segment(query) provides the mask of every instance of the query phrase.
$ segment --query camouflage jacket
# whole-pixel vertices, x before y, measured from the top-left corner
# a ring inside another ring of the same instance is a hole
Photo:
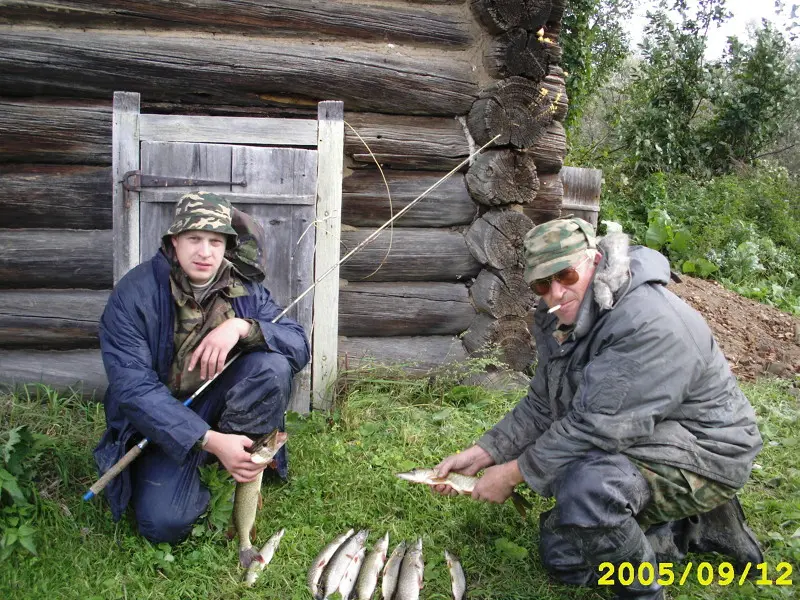
[[[644,247],[628,248],[626,235],[605,237],[599,246],[603,256],[579,310],[575,327],[556,340],[557,316],[547,314],[548,307],[541,301],[535,315],[534,331],[539,359],[527,396],[478,442],[498,464],[516,459],[525,480],[539,494],[550,496],[550,486],[566,465],[593,449],[625,454],[640,461],[676,466],[737,489],[745,484],[762,442],[752,408],[740,389],[706,322],[697,312],[665,288],[670,278],[668,261],[659,253]]]

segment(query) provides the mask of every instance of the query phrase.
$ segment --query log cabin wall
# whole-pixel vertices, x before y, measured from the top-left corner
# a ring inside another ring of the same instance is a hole
[[[499,344],[510,364],[522,369],[534,355],[523,317],[533,301],[522,279],[518,242],[531,225],[559,215],[562,193],[558,175],[567,144],[561,123],[566,105],[557,41],[565,0],[329,0],[321,4],[297,0],[266,0],[245,3],[232,0],[53,0],[46,2],[7,0],[0,7],[0,377],[6,381],[45,381],[62,387],[83,379],[85,391],[106,387],[97,343],[97,322],[112,284],[111,179],[111,103],[114,90],[140,92],[143,112],[247,116],[314,117],[318,100],[344,100],[346,127],[342,252],[346,252],[489,139],[499,134],[498,145],[447,180],[341,269],[340,352],[352,366],[365,356],[424,369],[477,352],[486,341]],[[392,200],[372,157],[382,163]]]

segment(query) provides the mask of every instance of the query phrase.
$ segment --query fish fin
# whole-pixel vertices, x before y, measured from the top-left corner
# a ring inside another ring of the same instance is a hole
[[[252,547],[247,549],[239,551],[239,555],[240,565],[245,568],[249,567],[252,562],[257,561],[264,562],[263,558],[255,548]]]
[[[523,518],[523,519],[527,519],[527,509],[531,509],[532,504],[525,499],[517,492],[512,492],[511,498],[514,505],[516,509]]]

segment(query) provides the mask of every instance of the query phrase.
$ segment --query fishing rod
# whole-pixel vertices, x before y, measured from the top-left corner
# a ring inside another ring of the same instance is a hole
[[[377,229],[326,271],[270,322],[275,323],[288,313],[290,309],[294,306],[313,290],[317,285],[356,253],[373,240],[385,229],[402,216],[416,204],[486,148],[494,143],[501,135],[497,135],[488,142],[476,150],[428,188],[395,215]],[[134,446],[90,487],[83,497],[85,501],[90,500],[102,491],[107,485],[136,459],[149,444],[149,438],[144,438]],[[188,407],[215,379],[220,376],[241,353],[237,353],[225,363],[223,367],[216,375],[201,386],[197,391],[184,401],[183,405]]]

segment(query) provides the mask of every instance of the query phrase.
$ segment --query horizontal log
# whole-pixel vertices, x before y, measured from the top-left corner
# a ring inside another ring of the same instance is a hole
[[[77,101],[55,101],[47,102],[0,98],[0,162],[48,163],[55,164],[107,165],[111,163],[111,103],[109,95],[109,101],[104,103]]]
[[[380,226],[440,181],[447,173],[426,173],[407,171],[385,171],[386,183],[378,171],[356,170],[343,179],[342,223],[355,226]],[[477,208],[468,191],[463,175],[456,173],[440,183],[435,189],[428,193],[394,223],[399,227],[440,227],[470,224],[477,214]]]
[[[486,356],[498,352],[500,359],[512,369],[522,371],[529,367],[535,359],[536,354],[532,338],[524,318],[513,316],[496,319],[486,314],[479,314],[462,338],[466,350],[472,356]]]
[[[490,75],[495,78],[499,79],[511,76],[524,76],[538,81],[544,78],[548,71],[548,65],[552,57],[551,48],[556,45],[546,40],[534,31],[519,28],[515,28],[491,39],[484,56],[484,63]]]
[[[107,386],[107,380],[99,349],[92,350],[54,351],[20,350],[0,350],[0,383],[7,387],[16,388],[31,384],[44,384],[58,390],[75,392],[101,400]]]
[[[344,116],[347,123],[345,130],[345,153],[351,155],[355,162],[374,165],[375,159],[382,165],[387,167],[449,171],[470,154],[470,148],[462,125],[454,118],[413,117],[364,113],[349,113]]]
[[[463,362],[468,358],[460,340],[456,337],[448,336],[419,336],[386,338],[368,337],[340,337],[339,342],[339,369],[354,370],[379,366],[386,366],[399,368],[410,374],[423,375],[449,364]]]
[[[342,37],[401,43],[464,47],[472,41],[466,20],[455,8],[436,12],[402,5],[382,6],[349,3],[336,0],[314,3],[303,0],[275,0],[255,2],[243,2],[235,0],[170,1],[150,0],[50,0],[46,3],[23,0],[7,0],[0,4],[0,23],[14,24],[39,23],[69,27],[116,27],[130,29],[171,29],[210,32],[236,32],[260,35],[283,34]]]
[[[477,275],[481,266],[470,254],[462,233],[448,230],[413,228],[395,228],[392,232],[385,230],[340,267],[340,277],[352,282],[367,280],[371,282],[394,281],[465,281]],[[342,232],[342,257],[374,233],[374,228]]]
[[[98,324],[108,297],[108,291],[72,290],[8,290],[0,292],[0,347],[9,348],[71,349],[99,347]]]
[[[563,164],[563,160],[567,150],[567,142],[565,129],[560,121],[553,121],[543,134],[531,148],[526,149],[535,162],[538,174],[555,173],[559,172]]]
[[[536,31],[544,25],[551,13],[551,0],[470,0],[470,6],[481,24],[492,33],[497,34],[517,27],[527,29],[531,31]]]
[[[7,228],[58,228],[81,229],[108,229],[112,228],[111,205],[111,167],[47,165],[0,165],[0,223]]]
[[[323,43],[305,44],[283,39],[263,39],[195,34],[191,36],[96,30],[89,35],[84,31],[20,29],[0,26],[0,89],[12,89],[20,96],[44,95],[110,98],[115,90],[137,91],[147,100],[259,106],[266,102],[260,98],[265,94],[297,95],[322,100],[333,98],[344,101],[349,109],[410,114],[452,115],[466,113],[478,93],[471,62],[465,53],[441,51],[433,62],[423,53],[396,52],[384,47],[358,48],[350,44]]]
[[[534,159],[526,153],[509,150],[487,150],[477,157],[467,173],[466,180],[470,194],[475,201],[486,206],[495,206],[509,204],[523,204],[532,202],[537,194],[539,183]]]
[[[539,191],[533,203],[523,207],[524,214],[530,218],[534,225],[537,225],[550,220],[558,218],[563,214],[568,214],[563,211],[562,205],[564,189],[560,176],[558,173],[543,175],[540,178],[540,186]]]
[[[112,285],[112,230],[68,230],[28,229],[16,230],[0,229],[0,289],[63,288],[110,289]]]
[[[509,209],[489,210],[470,227],[465,237],[468,248],[480,263],[498,270],[513,268],[523,267],[522,246],[524,237],[533,226],[530,219],[521,212]]]
[[[341,288],[339,294],[339,334],[346,336],[396,336],[460,334],[468,328],[477,313],[470,302],[467,287],[462,284],[440,283],[404,283],[351,283]]]

